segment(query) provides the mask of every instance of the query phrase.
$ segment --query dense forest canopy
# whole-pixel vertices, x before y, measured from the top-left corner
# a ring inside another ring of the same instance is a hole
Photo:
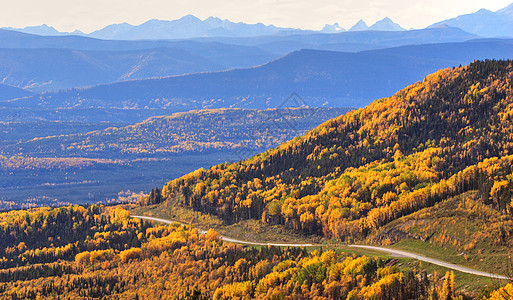
[[[88,207],[79,206],[55,208],[44,208],[0,213],[0,240],[2,244],[0,275],[0,298],[7,299],[283,299],[287,296],[295,298],[340,299],[425,299],[429,297],[450,297],[463,296],[454,289],[454,274],[447,272],[445,279],[437,278],[429,279],[426,272],[404,272],[394,265],[394,261],[339,253],[332,250],[316,250],[310,253],[304,249],[271,247],[247,248],[221,241],[217,233],[211,229],[203,236],[197,229],[179,225],[155,226],[137,219],[129,219],[129,212],[121,207],[109,207],[93,205]]]
[[[323,122],[350,110],[349,108],[311,108],[301,107],[259,110],[239,109],[213,109],[197,110],[150,118],[142,122],[127,126],[107,128],[83,133],[48,135],[5,144],[0,142],[0,155],[6,156],[49,157],[122,158],[167,156],[191,153],[205,153],[217,151],[233,151],[247,147],[254,155],[302,134]],[[24,124],[6,124],[4,130],[15,130]]]

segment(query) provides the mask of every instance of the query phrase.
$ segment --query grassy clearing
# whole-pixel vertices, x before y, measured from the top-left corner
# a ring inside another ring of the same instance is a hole
[[[485,205],[479,200],[476,192],[470,192],[460,196],[449,199],[432,207],[421,210],[415,213],[397,220],[387,225],[376,235],[369,238],[368,242],[376,241],[376,237],[385,234],[393,241],[390,247],[417,253],[460,265],[492,273],[504,275],[511,274],[512,270],[507,262],[512,254],[511,241],[507,233],[513,231],[513,221],[508,217]]]
[[[233,238],[248,241],[287,243],[303,243],[326,244],[325,240],[318,236],[307,236],[285,228],[281,226],[271,226],[262,224],[259,220],[247,220],[230,225],[225,225],[222,220],[214,216],[208,215],[178,206],[171,205],[169,202],[164,204],[142,207],[132,210],[132,214],[136,214],[162,218],[166,219],[175,220],[186,224],[190,224],[205,230],[212,228],[221,234]]]

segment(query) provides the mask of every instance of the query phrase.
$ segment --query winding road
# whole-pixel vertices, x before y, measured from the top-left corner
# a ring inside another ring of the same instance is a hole
[[[443,261],[404,251],[381,247],[361,245],[347,245],[348,247],[379,251],[399,256],[411,258],[421,261],[444,267],[465,273],[481,276],[488,277],[495,279],[512,280],[509,277],[468,268]],[[322,246],[324,245],[304,244],[271,243],[264,243],[244,241],[223,236],[219,236],[223,241],[242,244],[253,245],[288,247],[305,247]],[[178,223],[185,225],[187,225],[182,223],[170,220],[145,216],[137,216],[135,215],[130,217],[136,218],[169,224]],[[207,232],[200,229],[200,234],[204,234]]]
[[[241,244],[254,245],[266,246],[291,247],[308,247],[317,246],[319,245],[309,244],[298,244],[276,243],[266,243],[252,242],[235,239],[227,237],[220,235],[220,239],[224,241],[229,242]],[[136,215],[130,217],[136,218],[153,221],[159,222],[167,224],[179,223],[182,225],[188,225],[183,223],[175,221],[158,218],[143,216],[134,216]],[[201,234],[206,234],[206,230],[199,230]]]

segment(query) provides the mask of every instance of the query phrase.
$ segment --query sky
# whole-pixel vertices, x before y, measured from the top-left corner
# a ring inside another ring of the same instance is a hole
[[[72,31],[76,29],[89,32],[102,28],[106,25],[125,22],[136,25],[151,19],[174,20],[188,14],[192,14],[202,19],[213,16],[237,22],[273,24],[277,26],[319,30],[326,24],[338,23],[347,30],[361,18],[369,25],[387,16],[406,28],[424,28],[436,22],[463,14],[474,12],[482,8],[495,11],[509,5],[513,0],[415,0],[277,0],[224,0],[220,1],[204,0],[1,0],[0,27],[21,27],[47,24],[61,31]]]

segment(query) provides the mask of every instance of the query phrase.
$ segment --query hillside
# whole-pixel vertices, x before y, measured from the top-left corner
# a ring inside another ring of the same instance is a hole
[[[81,51],[70,49],[0,49],[0,76],[5,83],[30,89],[36,91],[54,90],[75,87],[88,86],[125,80],[167,76],[198,72],[223,70],[230,67],[225,67],[181,49],[158,48],[157,49],[126,51]]]
[[[27,90],[11,86],[4,84],[0,84],[0,100],[6,100],[13,99],[30,96],[34,94],[33,93]]]
[[[4,83],[37,91],[45,91],[110,83],[123,80],[153,78],[202,72],[249,67],[262,64],[279,56],[266,52],[255,47],[218,44],[220,43],[176,42],[170,43],[166,47],[130,50],[80,50],[65,48],[8,48],[0,49],[0,76]]]
[[[510,181],[513,164],[511,135],[513,121],[510,117],[513,104],[513,63],[509,61],[478,61],[464,67],[441,70],[387,98],[377,100],[367,107],[326,122],[305,135],[250,159],[236,163],[219,165],[206,170],[200,169],[181,178],[170,181],[162,190],[168,205],[178,205],[220,217],[227,225],[246,219],[255,219],[267,224],[279,224],[305,233],[322,235],[348,241],[363,239],[387,223],[455,196],[474,190],[479,190],[479,199],[502,216],[504,222],[511,222],[511,193],[513,185]],[[512,227],[502,226],[503,237],[492,242],[511,246]]]
[[[80,89],[75,89],[53,92],[14,102],[0,104],[0,106],[19,107],[30,107],[37,106],[41,108],[70,107],[163,108],[179,110],[231,107],[260,109],[279,106],[293,91],[297,92],[309,106],[354,107],[362,107],[368,104],[371,100],[392,95],[397,90],[422,78],[428,74],[441,68],[467,64],[476,59],[513,57],[511,40],[489,40],[473,42],[421,45],[352,53],[311,50],[301,50],[261,66],[247,69],[239,69],[220,72],[194,74],[157,79],[129,81]]]

